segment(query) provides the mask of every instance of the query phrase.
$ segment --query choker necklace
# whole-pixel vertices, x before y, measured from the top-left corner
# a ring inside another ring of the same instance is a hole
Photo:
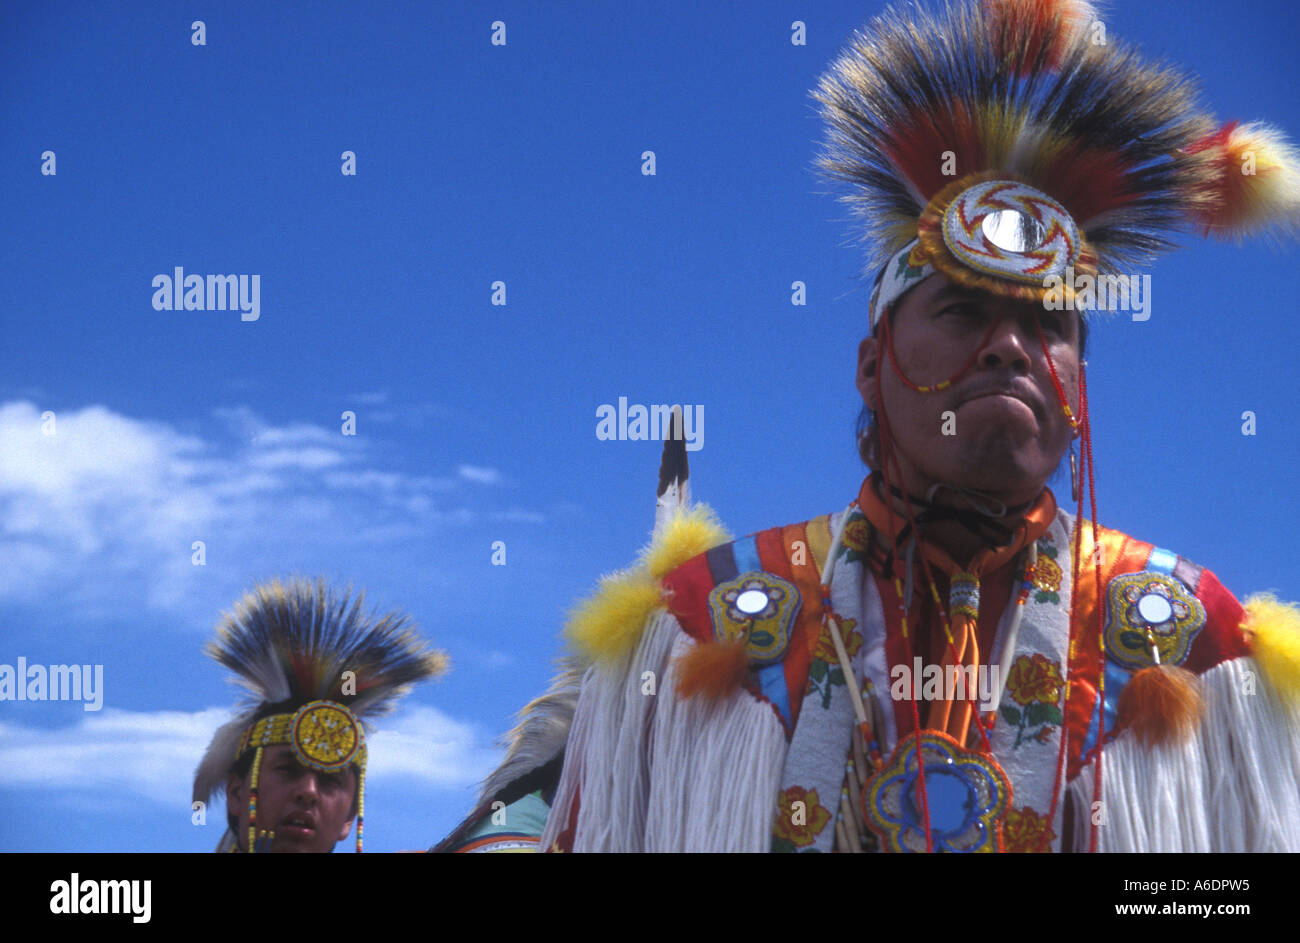
[[[891,485],[887,489],[895,497],[923,510],[913,518],[919,530],[922,525],[946,521],[956,521],[989,546],[995,548],[1007,545],[1014,537],[1014,529],[998,520],[1009,517],[1018,518],[1034,505],[1034,501],[1010,507],[978,492],[943,483],[936,483],[929,488],[926,499],[910,495]],[[934,494],[945,489],[954,492],[967,501],[972,507],[960,508],[933,503]],[[912,524],[904,525],[886,559],[887,567],[891,563],[894,550],[905,543],[911,535]]]

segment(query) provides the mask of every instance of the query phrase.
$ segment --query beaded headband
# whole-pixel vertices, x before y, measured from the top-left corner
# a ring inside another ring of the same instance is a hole
[[[342,704],[326,700],[315,700],[305,704],[295,712],[272,715],[259,720],[246,731],[235,754],[236,760],[250,749],[283,744],[291,745],[295,758],[302,766],[323,772],[337,772],[355,764],[364,772],[367,755],[363,728],[355,715]]]

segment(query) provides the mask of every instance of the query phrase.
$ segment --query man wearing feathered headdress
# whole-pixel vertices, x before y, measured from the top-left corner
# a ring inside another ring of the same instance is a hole
[[[1205,567],[1097,523],[1084,350],[1089,309],[1182,227],[1223,237],[1298,228],[1300,184],[1294,151],[1271,128],[1230,124],[1216,131],[1180,72],[1148,63],[1113,38],[1094,43],[1094,11],[1078,0],[955,2],[940,13],[888,11],[853,39],[814,92],[830,129],[821,169],[851,186],[876,275],[856,381],[867,410],[859,447],[872,471],[845,511],[727,542],[705,509],[668,508],[643,559],[577,610],[567,632],[575,652],[552,691],[526,709],[505,764],[485,784],[479,808],[440,848],[483,851],[525,841],[527,821],[544,821],[530,838],[548,851],[1121,851],[1300,850],[1300,610],[1263,595],[1240,604]],[[1074,514],[1061,507],[1045,483],[1069,450]],[[661,494],[685,495],[682,473]]]
[[[349,601],[350,593],[333,590],[321,580],[292,579],[261,584],[243,596],[225,617],[206,653],[233,672],[251,696],[235,718],[217,731],[196,773],[193,798],[204,803],[224,787],[229,827],[216,850],[250,852],[328,852],[351,833],[355,819],[357,852],[362,851],[367,750],[365,722],[388,711],[409,689],[409,684],[443,673],[448,662],[444,653],[427,649],[402,614],[368,615],[363,612],[364,593]]]

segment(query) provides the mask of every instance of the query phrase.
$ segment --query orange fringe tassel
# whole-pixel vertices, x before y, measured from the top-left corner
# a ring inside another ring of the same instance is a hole
[[[679,675],[677,689],[680,696],[686,698],[700,696],[715,700],[731,695],[742,686],[748,670],[748,654],[746,644],[742,641],[732,642],[712,642],[698,644],[682,655],[677,662]]]
[[[1122,693],[1118,710],[1117,729],[1131,728],[1135,736],[1147,747],[1186,740],[1196,731],[1205,708],[1197,676],[1183,668],[1167,665],[1158,665],[1141,669],[1130,680]]]

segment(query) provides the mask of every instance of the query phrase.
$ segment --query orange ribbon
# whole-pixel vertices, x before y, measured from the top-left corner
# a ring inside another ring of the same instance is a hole
[[[976,553],[967,566],[961,567],[946,550],[918,536],[918,546],[927,562],[947,574],[950,583],[960,575],[974,578],[977,590],[982,577],[1012,563],[1020,551],[1045,533],[1055,516],[1057,509],[1054,496],[1045,488],[1037,500],[1018,522],[1004,522],[1013,528],[1012,540],[1005,546],[985,548]],[[953,613],[950,618],[952,644],[943,646],[943,679],[948,679],[950,666],[959,666],[967,678],[977,675],[981,660],[979,648],[978,618],[965,613]],[[943,690],[941,700],[930,707],[926,728],[945,732],[966,746],[978,695],[967,689],[965,698],[955,699],[953,690]],[[906,515],[885,505],[868,478],[863,484],[859,497],[859,506],[872,525],[883,535],[900,533],[908,524]],[[946,609],[946,601],[939,599],[937,605]],[[931,638],[938,627],[930,626]],[[895,567],[903,562],[895,557]]]

